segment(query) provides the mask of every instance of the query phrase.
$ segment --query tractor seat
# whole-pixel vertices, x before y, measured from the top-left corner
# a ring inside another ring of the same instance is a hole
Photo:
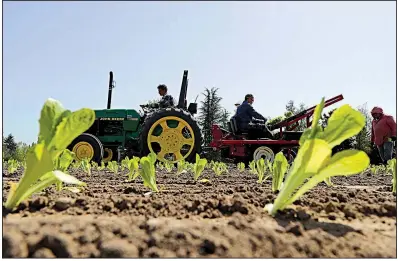
[[[238,130],[236,120],[234,117],[232,117],[229,122],[229,126],[231,127],[231,130],[233,134],[237,134]]]
[[[237,126],[237,122],[235,118],[233,116],[228,123],[228,127],[229,125],[231,129],[231,132],[235,135],[244,135],[248,134],[247,132],[243,132],[239,130]]]
[[[232,133],[233,133],[231,121],[227,122],[228,131]]]

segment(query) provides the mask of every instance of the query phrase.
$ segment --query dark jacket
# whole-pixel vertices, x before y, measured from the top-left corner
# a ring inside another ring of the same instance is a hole
[[[163,96],[159,103],[159,105],[161,108],[174,107],[174,100],[172,96],[167,94],[168,95]]]
[[[174,107],[175,102],[174,101],[173,97],[170,95],[167,94],[163,96],[159,102],[155,103],[150,105],[151,108],[165,108]]]
[[[251,104],[250,104],[246,101],[244,101],[237,109],[236,113],[234,116],[237,122],[238,127],[240,130],[244,130],[248,129],[248,127],[249,123],[253,121],[253,119],[258,119],[266,121],[265,117],[262,116],[262,115],[255,111]]]

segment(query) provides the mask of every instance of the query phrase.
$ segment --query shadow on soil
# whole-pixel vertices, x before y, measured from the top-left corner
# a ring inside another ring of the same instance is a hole
[[[282,213],[278,213],[275,217],[275,219],[279,225],[283,227],[286,231],[294,234],[298,236],[303,234],[305,230],[306,231],[316,229],[321,229],[326,232],[336,237],[341,237],[345,236],[348,232],[354,232],[361,233],[356,229],[355,229],[350,226],[342,224],[330,222],[324,222],[312,219],[310,215],[303,211],[297,211],[289,210],[288,212]]]

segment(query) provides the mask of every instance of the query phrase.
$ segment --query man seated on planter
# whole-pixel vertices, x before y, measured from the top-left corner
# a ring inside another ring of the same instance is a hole
[[[249,139],[272,138],[272,135],[268,129],[265,124],[267,120],[266,118],[256,111],[254,109],[252,105],[254,101],[254,96],[251,94],[247,94],[243,103],[237,108],[236,113],[233,117],[235,118],[237,123],[237,127],[239,131],[244,133],[248,133]]]

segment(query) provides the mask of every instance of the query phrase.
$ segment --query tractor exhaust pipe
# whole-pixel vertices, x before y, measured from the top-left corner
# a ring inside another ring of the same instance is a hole
[[[186,98],[187,94],[188,80],[188,70],[184,70],[183,75],[183,76],[180,93],[179,100],[177,107],[186,109]]]
[[[113,87],[114,89],[113,80],[113,73],[111,70],[109,74],[110,75],[109,80],[109,85],[108,96],[107,105],[107,109],[110,109],[111,107],[112,91]]]

